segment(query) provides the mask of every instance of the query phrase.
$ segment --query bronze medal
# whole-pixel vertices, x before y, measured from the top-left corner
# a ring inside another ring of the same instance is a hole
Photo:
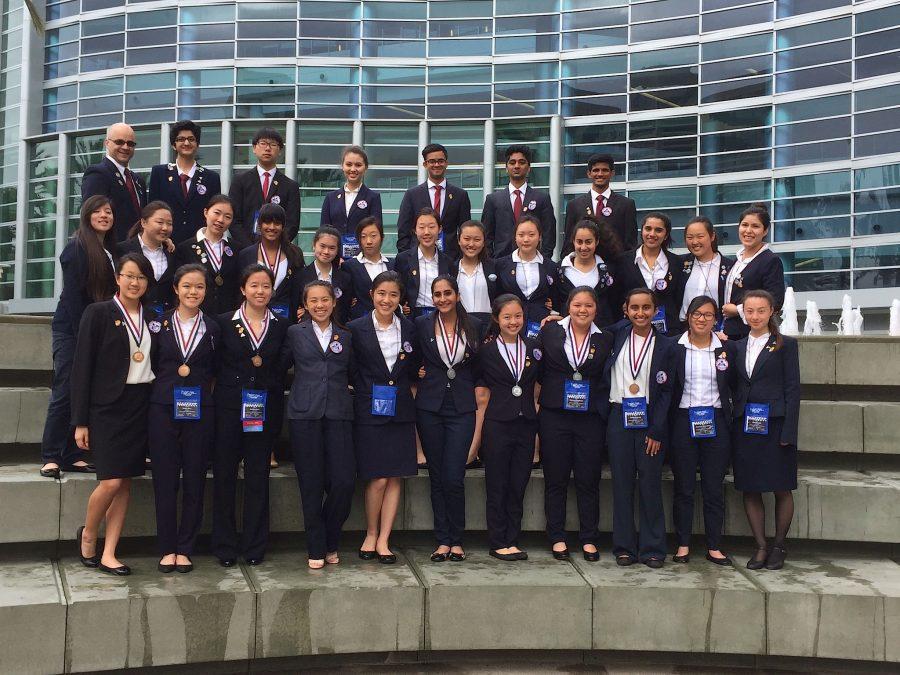
[[[190,373],[190,367],[186,364],[182,364],[177,370],[178,375],[181,377],[187,377]]]
[[[263,362],[261,356],[257,354],[253,356],[251,360],[252,364],[256,367],[261,367]]]
[[[632,383],[629,387],[629,392],[634,395],[636,395],[640,390],[640,386],[636,383]]]
[[[224,280],[222,276],[217,274],[214,280],[217,286],[221,286],[224,284]]]
[[[136,351],[132,356],[132,358],[135,362],[140,363],[144,360],[144,355],[142,351]]]

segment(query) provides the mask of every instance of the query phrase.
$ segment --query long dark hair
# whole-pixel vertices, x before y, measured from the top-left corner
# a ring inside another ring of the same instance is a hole
[[[769,319],[767,328],[770,334],[775,337],[775,350],[780,349],[783,345],[783,337],[780,332],[778,323],[775,312],[775,302],[773,296],[767,291],[760,289],[754,289],[744,293],[742,300],[745,303],[747,299],[756,298],[765,300],[773,310],[773,312]]]
[[[692,314],[701,307],[707,304],[711,304],[714,309],[714,322],[720,317],[720,312],[716,300],[710,296],[704,295],[698,295],[689,304],[686,311],[686,319],[688,319],[687,325],[687,329],[689,336],[693,335],[689,320]]]
[[[487,255],[487,240],[486,229],[481,221],[469,220],[460,225],[457,238],[459,242],[463,229],[468,228],[474,228],[479,230],[483,237],[484,245],[478,256],[479,262],[483,262]]]
[[[685,226],[684,233],[686,237],[688,227],[693,224],[698,223],[703,224],[711,240],[711,249],[714,253],[718,253],[718,241],[715,229],[710,219],[705,216],[699,215],[690,219]]]
[[[472,321],[468,313],[463,305],[459,300],[459,289],[457,280],[452,276],[448,274],[440,274],[431,282],[431,291],[433,295],[435,286],[439,281],[443,281],[447,282],[458,297],[456,307],[458,322],[462,328],[469,346],[473,348],[478,344],[479,338]],[[434,311],[435,320],[438,320],[438,312]]]
[[[173,212],[169,204],[161,200],[154,200],[146,205],[142,210],[140,215],[140,219],[134,223],[127,233],[127,238],[132,238],[139,234],[143,233],[143,221],[147,220],[153,216],[157,211],[164,210],[168,211],[173,216]]]
[[[576,224],[573,230],[571,243],[574,249],[574,240],[578,229],[588,229],[593,235],[597,243],[595,252],[607,263],[614,261],[623,251],[623,247],[617,233],[606,221],[593,217],[583,216]]]
[[[671,221],[667,214],[660,212],[652,212],[644,216],[641,225],[641,231],[649,219],[653,219],[660,220],[664,225],[666,232],[666,237],[660,246],[660,249],[664,252],[668,253],[668,246],[671,241],[672,226]]]
[[[514,303],[519,305],[523,312],[523,319],[525,314],[525,309],[523,301],[516,295],[510,293],[506,293],[495,298],[491,305],[491,324],[488,331],[489,337],[496,337],[500,335],[499,318],[499,314],[507,304]]]
[[[114,258],[115,254],[114,248],[115,240],[114,227],[104,233],[102,244],[91,224],[91,216],[94,212],[107,205],[112,209],[112,202],[108,197],[101,195],[94,195],[84,200],[81,208],[78,228],[72,237],[82,247],[87,257],[87,272],[86,287],[89,295],[94,302],[109,300],[115,292],[115,288],[110,283],[110,261],[107,252]]]

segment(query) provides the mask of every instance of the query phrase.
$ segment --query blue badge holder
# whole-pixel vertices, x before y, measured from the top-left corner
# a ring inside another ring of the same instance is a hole
[[[255,236],[259,234],[259,210],[255,210],[253,214],[253,221],[252,232]]]
[[[421,316],[429,316],[436,311],[435,307],[422,306],[418,308]]]
[[[719,318],[714,327],[714,332],[723,332],[724,330],[724,316],[723,316]]]
[[[371,414],[377,416],[394,416],[396,412],[397,386],[373,385]]]
[[[564,387],[564,409],[570,411],[583,412],[587,412],[590,398],[590,386],[588,382],[580,381],[566,380]]]
[[[282,319],[289,320],[289,304],[286,302],[274,302],[270,303],[269,307],[272,312],[277,318]]]
[[[664,334],[668,332],[667,325],[667,321],[665,307],[659,307],[651,320],[651,324],[655,327],[657,331]]]
[[[648,428],[648,416],[647,399],[644,397],[626,397],[622,399],[623,427],[626,429],[641,429]]]
[[[716,427],[715,409],[709,405],[702,407],[689,407],[689,415],[690,429],[692,438],[711,438],[717,436]]]
[[[443,229],[439,234],[437,238],[436,245],[438,251],[443,252],[444,250],[444,234]]]
[[[744,433],[760,435],[768,435],[769,417],[769,413],[770,409],[768,404],[754,403],[747,403],[745,407],[744,427],[743,428]]]
[[[163,314],[165,310],[164,303],[161,301],[152,301],[147,304],[146,309],[150,311],[154,316],[154,318],[159,318]]]
[[[533,339],[537,338],[540,331],[540,322],[528,321],[526,324],[526,337]]]
[[[173,394],[173,420],[199,420],[201,416],[201,387],[175,387]]]
[[[241,418],[244,432],[262,432],[266,414],[266,408],[267,392],[263,390],[257,390],[243,389],[241,401]]]
[[[359,254],[361,249],[358,239],[355,235],[347,234],[343,234],[341,237],[341,257],[346,260]]]

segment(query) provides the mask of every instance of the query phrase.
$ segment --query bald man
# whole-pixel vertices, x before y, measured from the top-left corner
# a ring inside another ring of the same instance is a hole
[[[94,195],[102,195],[111,199],[114,217],[114,230],[117,241],[123,241],[128,238],[128,230],[141,218],[141,211],[147,202],[146,191],[143,180],[127,167],[136,149],[135,133],[131,126],[123,123],[116,123],[108,128],[104,145],[107,154],[100,163],[88,167],[84,174],[81,189],[82,200]]]

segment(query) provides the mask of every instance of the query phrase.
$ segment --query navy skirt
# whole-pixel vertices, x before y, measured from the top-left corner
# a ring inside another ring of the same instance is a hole
[[[797,489],[797,449],[795,445],[782,446],[779,442],[784,424],[784,418],[769,418],[769,431],[768,435],[750,434],[743,432],[744,418],[736,418],[732,438],[734,483],[737,490],[744,492],[762,492],[789,491]]]
[[[148,418],[151,384],[126,384],[119,398],[110,404],[91,406],[89,413],[89,435],[90,453],[86,457],[96,465],[97,480],[138,477],[144,474],[148,445]]]
[[[392,422],[376,425],[357,424],[354,428],[354,439],[356,454],[358,475],[360,479],[367,480],[381,478],[415,476],[417,472],[415,422]]]

